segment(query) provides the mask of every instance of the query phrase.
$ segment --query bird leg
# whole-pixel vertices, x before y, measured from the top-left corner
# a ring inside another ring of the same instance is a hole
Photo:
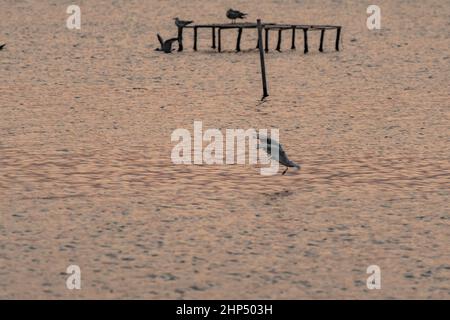
[[[289,167],[285,167],[287,168],[283,171],[282,175],[286,175],[285,174],[288,170]]]

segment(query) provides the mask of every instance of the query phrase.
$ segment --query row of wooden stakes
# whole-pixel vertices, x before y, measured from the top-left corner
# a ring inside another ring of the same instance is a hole
[[[262,23],[262,25],[264,32],[264,48],[265,52],[269,52],[269,31],[278,31],[278,37],[276,49],[277,51],[281,51],[282,38],[282,31],[291,30],[291,49],[296,49],[296,30],[303,30],[304,48],[304,53],[308,53],[309,49],[308,42],[308,31],[320,31],[320,40],[319,51],[324,52],[324,38],[326,30],[336,30],[336,37],[334,46],[336,51],[340,51],[341,26],[323,25],[290,25],[284,24]],[[243,29],[257,29],[257,23],[230,23],[228,24],[208,24],[190,25],[182,27],[178,27],[178,37],[179,47],[178,51],[183,51],[183,29],[186,28],[193,29],[193,50],[197,52],[198,46],[198,29],[211,29],[212,43],[211,48],[216,49],[220,52],[222,51],[222,30],[227,29],[237,29],[236,53],[237,52],[241,51],[241,41]]]

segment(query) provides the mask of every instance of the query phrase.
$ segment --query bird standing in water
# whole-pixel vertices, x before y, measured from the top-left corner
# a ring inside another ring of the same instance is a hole
[[[234,10],[230,8],[227,12],[226,14],[227,18],[231,19],[233,24],[234,23],[236,22],[236,19],[245,19],[247,15],[246,13],[243,13],[237,10]]]
[[[282,173],[283,176],[287,172],[289,168],[294,168],[298,170],[301,169],[299,165],[289,159],[286,153],[279,142],[275,140],[265,136],[260,136],[258,133],[257,137],[258,141],[258,147],[266,151],[270,158],[275,160],[287,167]]]

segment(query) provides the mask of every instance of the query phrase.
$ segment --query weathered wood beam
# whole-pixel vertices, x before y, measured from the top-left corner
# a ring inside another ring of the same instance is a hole
[[[269,96],[267,88],[267,84],[265,67],[264,54],[262,40],[262,31],[263,27],[259,18],[257,21],[258,38],[260,57],[261,73],[262,77],[263,93],[262,100]]]
[[[183,27],[178,27],[178,42],[179,46],[178,49],[179,52],[183,51]]]
[[[336,42],[335,47],[336,51],[339,51],[340,36],[341,34],[341,27],[337,27],[336,38]]]
[[[194,27],[194,43],[193,50],[196,51],[197,51],[197,41],[198,31],[196,27]]]
[[[292,28],[292,40],[291,49],[296,49],[295,44],[296,29],[294,25]]]
[[[268,52],[269,50],[269,30],[267,29],[265,29],[265,52]]]
[[[219,26],[218,31],[218,52],[221,52],[221,29]]]
[[[212,27],[212,44],[211,48],[215,49],[216,47],[216,36],[215,27]]]
[[[241,28],[238,29],[238,34],[236,46],[236,51],[239,52],[240,50],[240,45],[242,33],[243,29]]]
[[[278,28],[289,29],[293,27],[297,29],[301,29],[305,28],[318,30],[325,29],[336,29],[342,26],[332,25],[312,25],[290,24],[284,24],[266,23],[268,24],[263,24],[263,28],[274,29],[280,29]],[[207,28],[209,29],[213,27],[217,28],[228,29],[232,28],[255,29],[257,28],[256,24],[248,23],[237,23],[231,24],[233,23],[226,24],[215,23],[211,24],[194,24],[183,27],[186,28]]]
[[[323,45],[324,39],[325,29],[322,29],[321,31],[320,42],[319,51],[322,52],[323,52]]]
[[[278,38],[276,50],[280,52],[281,52],[281,48],[282,36],[282,29],[279,29],[278,32]]]
[[[303,28],[304,36],[304,52],[305,54],[308,53],[309,49],[308,51],[308,37],[307,33],[308,29],[307,28]]]

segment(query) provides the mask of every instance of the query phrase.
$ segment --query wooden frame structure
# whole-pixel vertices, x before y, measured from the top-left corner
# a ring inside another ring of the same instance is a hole
[[[278,31],[278,37],[276,49],[277,51],[281,51],[282,38],[282,31],[291,30],[291,48],[292,50],[296,49],[295,41],[296,39],[296,30],[303,30],[304,40],[304,53],[308,53],[309,49],[308,42],[308,31],[320,31],[320,42],[319,51],[324,52],[324,36],[326,30],[336,30],[335,50],[340,51],[341,26],[327,25],[310,25],[288,24],[262,23],[262,27],[264,31],[264,48],[265,52],[269,52],[269,31]],[[242,34],[244,29],[258,29],[257,23],[230,23],[226,24],[206,24],[188,25],[184,27],[178,27],[179,51],[183,51],[183,28],[193,29],[193,50],[198,51],[198,29],[211,29],[212,43],[211,48],[216,49],[220,52],[222,51],[222,30],[233,29],[237,29],[236,52],[241,51],[241,42]]]
[[[269,96],[267,88],[267,84],[264,57],[264,52],[269,52],[269,33],[272,31],[277,31],[278,35],[276,50],[281,52],[282,36],[282,32],[287,30],[291,32],[291,49],[295,51],[296,30],[303,30],[304,47],[303,50],[305,54],[309,52],[308,35],[308,31],[320,31],[320,40],[319,51],[324,52],[324,38],[326,30],[336,30],[335,47],[336,52],[340,50],[341,31],[343,27],[332,25],[310,25],[288,24],[263,23],[258,18],[256,23],[239,23],[217,24],[198,24],[182,26],[178,27],[178,40],[179,46],[178,51],[183,51],[183,32],[184,28],[193,29],[193,50],[198,51],[198,33],[199,29],[211,29],[212,41],[211,48],[216,49],[220,52],[222,51],[222,30],[233,29],[237,29],[236,52],[241,51],[241,44],[242,34],[244,29],[257,29],[257,47],[260,53],[261,70],[263,90],[262,100]],[[263,38],[264,31],[264,40]]]

